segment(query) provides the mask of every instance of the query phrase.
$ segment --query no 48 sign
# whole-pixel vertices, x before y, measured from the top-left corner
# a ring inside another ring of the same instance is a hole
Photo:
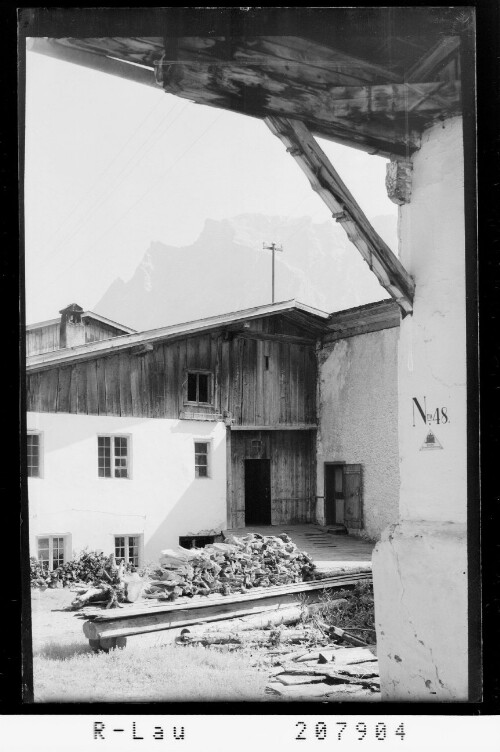
[[[420,402],[418,398],[414,397],[412,398],[413,420],[413,427],[421,418],[425,425],[431,425],[432,423],[441,424],[445,424],[449,422],[448,412],[447,407],[437,407],[428,412],[426,398],[425,396]]]

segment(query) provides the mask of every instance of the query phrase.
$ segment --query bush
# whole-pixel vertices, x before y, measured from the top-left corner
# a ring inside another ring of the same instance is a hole
[[[31,587],[44,589],[48,586],[50,579],[48,572],[44,569],[38,560],[34,557],[30,557],[30,579]]]

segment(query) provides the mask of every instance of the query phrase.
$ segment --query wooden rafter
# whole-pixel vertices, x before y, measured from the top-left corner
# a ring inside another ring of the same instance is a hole
[[[148,68],[131,62],[106,56],[104,51],[97,53],[94,49],[86,48],[83,44],[79,47],[67,43],[63,40],[30,39],[28,43],[28,50],[43,54],[61,60],[86,67],[94,70],[155,88],[158,88],[152,67]]]
[[[313,189],[317,192],[332,212],[333,217],[341,224],[351,241],[357,248],[381,284],[398,303],[406,314],[412,310],[414,290],[414,282],[399,260],[374,229],[307,127],[302,122],[283,118],[272,117],[264,119],[269,128],[284,144],[307,176]]]
[[[257,117],[277,116],[298,119],[308,123],[311,131],[323,137],[389,157],[406,157],[420,147],[420,138],[417,128],[406,120],[404,106],[407,90],[399,92],[399,111],[388,117],[392,103],[387,104],[388,95],[394,99],[390,84],[374,90],[374,97],[370,92],[370,87],[347,87],[313,83],[304,75],[299,79],[289,78],[284,68],[279,70],[251,65],[244,61],[172,63],[168,56],[156,65],[156,79],[165,91],[198,103],[230,110]],[[378,112],[370,110],[371,102]],[[341,101],[347,92],[347,101]],[[339,97],[338,105],[334,95]]]
[[[406,79],[409,82],[422,81],[427,81],[431,75],[433,75],[438,68],[443,65],[454,55],[458,54],[460,46],[460,38],[457,36],[449,36],[440,41],[429,51],[407,72]]]
[[[458,38],[446,37],[411,69],[404,81],[401,61],[385,66],[298,36],[251,36],[103,37],[33,39],[31,49],[150,86],[161,85],[165,91],[195,102],[256,117],[284,117],[305,122],[313,134],[393,159],[405,159],[419,148],[421,128],[439,116],[448,116],[459,108],[460,89],[452,74],[434,78],[432,74],[456,54]]]

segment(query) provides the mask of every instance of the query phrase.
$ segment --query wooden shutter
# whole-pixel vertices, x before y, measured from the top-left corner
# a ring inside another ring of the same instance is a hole
[[[344,495],[345,499],[344,516],[344,523],[347,528],[358,529],[362,528],[363,523],[362,516],[362,466],[357,464],[343,466],[344,478]]]

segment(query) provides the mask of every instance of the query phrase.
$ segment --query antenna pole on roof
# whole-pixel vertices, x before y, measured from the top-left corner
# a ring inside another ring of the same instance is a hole
[[[272,250],[272,303],[276,302],[275,301],[275,252],[283,252],[283,247],[273,242],[269,245],[263,244],[263,250]]]

